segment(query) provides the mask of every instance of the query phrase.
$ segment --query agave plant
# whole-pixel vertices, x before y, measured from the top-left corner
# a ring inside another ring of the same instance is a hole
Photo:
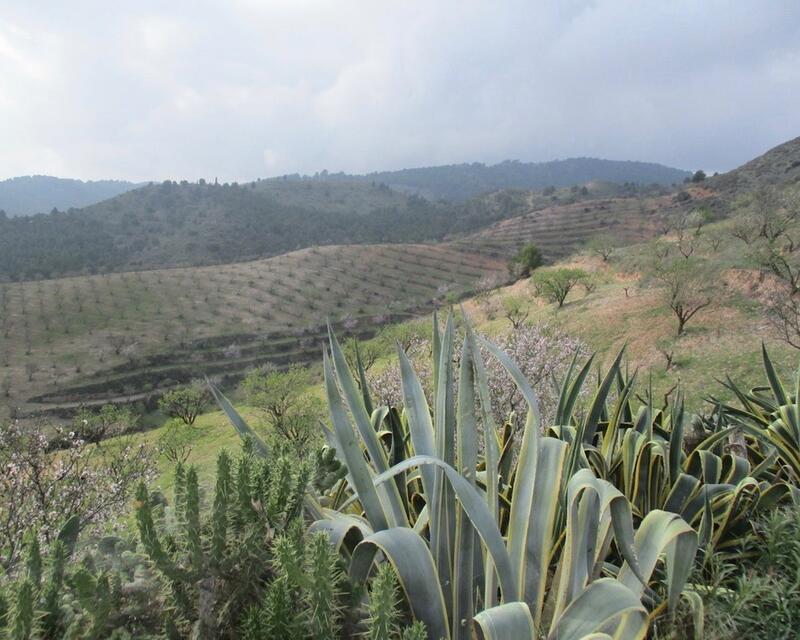
[[[649,400],[635,409],[632,398],[636,375],[623,375],[620,353],[597,387],[592,407],[580,418],[576,415],[575,401],[588,376],[593,357],[577,372],[574,360],[563,382],[552,434],[569,442],[580,441],[582,446],[572,448],[572,465],[583,459],[599,477],[611,482],[629,499],[635,518],[642,518],[655,509],[676,513],[700,531],[702,545],[709,550],[734,550],[740,547],[754,517],[778,503],[797,499],[800,494],[794,484],[782,480],[772,467],[778,453],[749,448],[742,456],[732,447],[726,451],[724,444],[741,426],[729,424],[728,416],[735,414],[741,420],[755,414],[721,408],[715,413],[707,436],[686,452],[684,435],[690,419],[685,410],[681,393],[663,408],[655,408]],[[797,446],[787,442],[783,448],[791,455],[797,455]]]
[[[729,429],[741,429],[749,440],[748,450],[750,455],[759,460],[762,470],[769,472],[772,482],[787,481],[800,486],[800,403],[800,368],[796,371],[792,386],[788,388],[781,380],[764,345],[762,343],[762,358],[768,386],[757,387],[746,393],[727,377],[725,386],[734,393],[742,407],[720,403],[723,414],[734,424]]]
[[[507,432],[494,425],[485,368],[476,337],[467,325],[457,373],[454,364],[454,320],[450,317],[442,334],[434,317],[433,348],[433,407],[429,407],[421,385],[406,355],[399,349],[404,399],[403,413],[382,406],[370,411],[372,404],[362,370],[357,371],[360,388],[332,331],[323,364],[332,427],[324,434],[349,472],[338,488],[318,506],[322,517],[311,528],[327,531],[333,543],[350,557],[350,576],[361,583],[385,561],[393,565],[414,618],[423,621],[431,638],[469,638],[473,627],[484,638],[532,638],[542,635],[563,640],[605,633],[620,638],[642,638],[648,629],[649,608],[675,607],[694,561],[698,535],[677,515],[660,510],[650,511],[635,529],[631,503],[611,483],[595,476],[581,451],[579,437],[572,447],[565,439],[542,436],[536,395],[515,364],[488,341],[482,345],[503,365],[524,395],[528,409],[516,456],[505,455],[501,445],[508,443]],[[654,578],[660,558],[664,558],[667,580],[663,588]],[[596,398],[589,412],[597,422],[604,398]]]

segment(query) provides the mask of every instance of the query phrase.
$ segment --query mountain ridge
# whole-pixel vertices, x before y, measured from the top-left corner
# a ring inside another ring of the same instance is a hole
[[[627,160],[622,161],[585,157],[576,157],[542,162],[525,162],[517,160],[507,160],[489,165],[480,162],[440,165],[356,174],[320,172],[311,177],[297,174],[276,177],[268,180],[299,180],[375,182],[384,183],[397,190],[413,192],[434,199],[464,200],[483,193],[499,189],[540,189],[548,187],[568,187],[595,181],[617,183],[658,184],[663,186],[680,183],[686,178],[692,176],[691,172],[656,163]]]
[[[37,175],[19,176],[0,181],[0,211],[4,211],[9,217],[25,216],[49,212],[54,209],[63,210],[88,206],[97,203],[138,187],[142,185],[122,180],[107,180],[87,181],[36,174]]]

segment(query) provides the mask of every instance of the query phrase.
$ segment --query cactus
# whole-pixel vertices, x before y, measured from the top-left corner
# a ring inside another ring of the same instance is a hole
[[[428,640],[428,635],[424,623],[417,621],[404,629],[401,636],[401,640]]]
[[[266,640],[274,638],[284,638],[288,640],[326,640],[341,637],[343,592],[346,580],[343,572],[339,566],[339,557],[330,544],[326,534],[320,533],[307,537],[299,527],[291,527],[288,531],[275,539],[273,546],[273,565],[276,576],[266,587],[260,607],[253,607],[247,613],[240,629],[242,640]]]
[[[420,620],[404,628],[401,624],[401,618],[398,582],[393,567],[388,563],[383,563],[379,568],[371,583],[368,605],[367,635],[370,640],[427,640],[428,636],[425,626]]]
[[[142,545],[156,568],[167,579],[180,626],[191,627],[196,638],[221,638],[233,636],[236,631],[243,635],[245,627],[252,630],[256,619],[248,607],[264,597],[264,584],[273,577],[271,542],[276,531],[284,531],[299,519],[312,472],[308,464],[291,461],[284,456],[267,459],[256,458],[246,448],[235,462],[225,451],[218,456],[216,482],[210,514],[203,516],[197,472],[193,467],[176,469],[176,530],[168,533],[163,529],[169,525],[157,521],[147,489],[142,483],[137,490],[136,519]],[[296,602],[290,602],[291,609],[296,608]]]
[[[62,621],[63,616],[60,605],[60,597],[63,584],[67,559],[67,547],[59,540],[51,547],[52,565],[50,577],[43,590],[42,603],[43,615],[41,621],[42,634],[44,638],[59,638],[63,628]]]
[[[38,536],[35,532],[31,532],[28,536],[28,555],[26,563],[27,576],[36,591],[41,587],[42,572],[42,562],[41,551]]]
[[[34,624],[35,590],[34,585],[30,579],[25,579],[20,582],[17,591],[15,605],[12,614],[12,625],[10,637],[13,640],[29,640],[33,634]]]
[[[306,562],[306,574],[308,581],[304,596],[304,601],[308,615],[308,631],[313,640],[324,640],[337,637],[340,629],[341,609],[339,603],[341,596],[341,587],[344,581],[344,575],[339,566],[339,559],[326,534],[315,534],[309,541]]]
[[[375,577],[372,581],[368,605],[369,618],[368,625],[368,636],[370,640],[393,640],[397,637],[399,626],[398,595],[398,587],[394,571],[388,562],[380,566]]]

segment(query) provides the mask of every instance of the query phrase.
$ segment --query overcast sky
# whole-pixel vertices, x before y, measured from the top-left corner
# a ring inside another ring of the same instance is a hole
[[[311,173],[323,169],[355,172],[471,161],[496,162],[507,158],[535,161],[578,156],[655,161],[686,169],[727,170],[800,133],[800,2],[796,0],[635,0],[413,1],[229,0],[217,2],[3,0],[0,4],[0,178],[36,173],[85,178],[242,180],[294,172]]]

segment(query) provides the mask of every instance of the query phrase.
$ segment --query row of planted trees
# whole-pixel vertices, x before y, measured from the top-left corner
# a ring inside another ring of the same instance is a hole
[[[332,333],[324,357],[324,386],[331,420],[321,427],[328,446],[315,455],[299,456],[289,447],[264,443],[215,387],[212,392],[246,442],[238,458],[220,453],[213,497],[204,500],[196,469],[177,467],[173,500],[139,487],[136,498],[137,547],[120,538],[103,538],[88,556],[66,568],[66,558],[73,554],[69,527],[44,561],[38,544],[28,544],[28,559],[6,596],[5,627],[11,637],[80,637],[315,638],[471,638],[642,638],[646,636],[702,637],[708,577],[719,560],[735,557],[755,534],[750,522],[798,499],[800,475],[800,413],[797,387],[785,388],[764,352],[769,387],[747,394],[728,382],[738,401],[734,407],[717,402],[711,416],[690,416],[679,397],[667,408],[635,400],[636,374],[628,374],[619,355],[593,386],[595,361],[573,362],[563,378],[552,419],[542,422],[537,395],[517,365],[501,350],[475,335],[465,322],[460,336],[452,316],[442,329],[434,320],[429,389],[425,388],[407,355],[398,349],[403,406],[376,406],[359,356],[349,360]],[[523,396],[522,420],[499,421],[487,377],[487,359],[497,361]],[[684,626],[674,612],[691,611]]]

